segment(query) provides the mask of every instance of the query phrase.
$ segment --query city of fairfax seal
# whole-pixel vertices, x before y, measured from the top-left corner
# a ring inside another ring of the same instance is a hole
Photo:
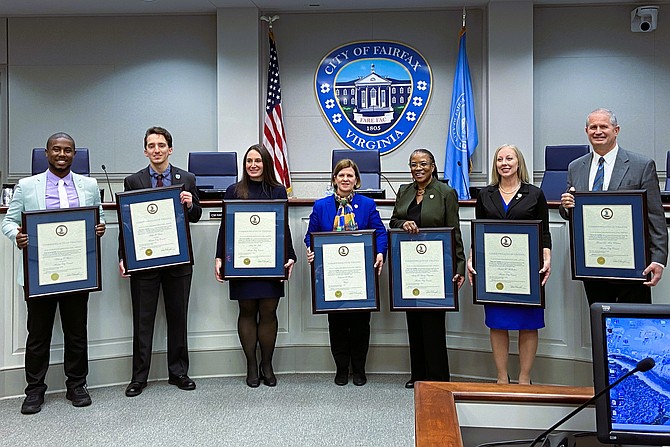
[[[334,49],[323,58],[315,75],[315,91],[320,108],[326,120],[342,142],[352,149],[377,150],[382,154],[393,151],[405,141],[416,127],[428,105],[432,88],[432,72],[425,58],[416,50],[404,44],[388,41],[365,41],[346,44]]]

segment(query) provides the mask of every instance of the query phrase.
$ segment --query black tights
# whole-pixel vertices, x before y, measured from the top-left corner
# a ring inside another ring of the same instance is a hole
[[[247,377],[255,380],[258,376],[258,363],[256,357],[256,347],[260,344],[261,356],[260,366],[266,377],[273,376],[272,359],[276,341],[278,326],[276,311],[280,298],[266,298],[264,299],[256,299],[238,300],[239,305],[238,332],[240,340],[247,362]]]

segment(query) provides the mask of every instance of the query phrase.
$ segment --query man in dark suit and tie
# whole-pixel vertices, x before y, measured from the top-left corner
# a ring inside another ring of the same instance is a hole
[[[571,162],[568,168],[568,192],[562,194],[559,211],[564,218],[569,218],[569,209],[574,207],[574,197],[570,192],[581,191],[646,190],[651,261],[644,271],[644,275],[651,274],[650,280],[643,283],[618,281],[583,281],[589,305],[595,302],[618,302],[651,303],[651,287],[656,285],[661,279],[667,259],[668,247],[668,238],[663,207],[660,196],[659,182],[654,161],[642,155],[625,150],[618,145],[617,138],[620,129],[616,117],[612,111],[600,107],[589,114],[586,123],[586,132],[594,151]]]
[[[187,314],[192,272],[192,265],[182,265],[173,267],[164,267],[130,274],[133,317],[133,353],[132,378],[124,393],[130,398],[139,395],[146,386],[151,362],[153,332],[160,290],[162,286],[167,324],[167,354],[169,382],[184,390],[194,390],[197,384],[188,377]],[[146,131],[144,139],[144,153],[151,163],[147,167],[125,178],[124,183],[124,191],[184,184],[184,189],[180,194],[181,203],[187,206],[189,222],[198,222],[202,213],[196,188],[194,175],[170,164],[168,160],[173,151],[171,134],[165,129],[160,127],[151,127]],[[123,248],[120,243],[119,253],[121,274],[126,277],[122,253]]]

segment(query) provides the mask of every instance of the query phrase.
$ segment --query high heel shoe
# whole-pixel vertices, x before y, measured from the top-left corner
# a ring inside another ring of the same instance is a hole
[[[250,388],[255,388],[259,387],[261,378],[259,376],[257,370],[256,373],[255,377],[250,376],[250,370],[247,371],[246,382],[247,386],[252,387]]]
[[[276,377],[274,373],[270,375],[265,375],[263,370],[261,366],[260,371],[260,378],[266,386],[270,387],[274,387],[277,385],[277,381]]]

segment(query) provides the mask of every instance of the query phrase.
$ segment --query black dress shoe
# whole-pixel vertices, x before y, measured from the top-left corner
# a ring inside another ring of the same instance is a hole
[[[179,389],[186,390],[195,390],[196,386],[195,382],[186,375],[170,378],[168,382],[169,384],[176,385]]]
[[[274,373],[270,375],[265,375],[263,370],[261,367],[260,372],[260,378],[266,386],[270,387],[274,387],[277,385],[277,381],[276,377]]]
[[[31,414],[35,414],[41,411],[41,407],[44,402],[44,394],[28,394],[25,398],[21,407],[21,413],[26,415]]]
[[[128,397],[134,397],[140,395],[145,387],[148,386],[146,382],[142,383],[138,382],[131,382],[127,387],[125,391],[125,395]]]
[[[408,389],[414,389],[415,379],[409,378],[411,379],[407,381],[404,386]]]
[[[90,396],[87,390],[86,386],[80,386],[72,389],[68,389],[66,393],[66,399],[71,401],[73,406],[78,407],[85,407],[91,405],[92,401]]]
[[[334,379],[334,383],[339,386],[342,386],[347,385],[348,381],[348,375],[349,377],[348,371],[337,371]]]
[[[367,383],[367,379],[365,373],[360,372],[362,373],[353,373],[353,379],[352,381],[355,386],[362,386],[366,384]]]

